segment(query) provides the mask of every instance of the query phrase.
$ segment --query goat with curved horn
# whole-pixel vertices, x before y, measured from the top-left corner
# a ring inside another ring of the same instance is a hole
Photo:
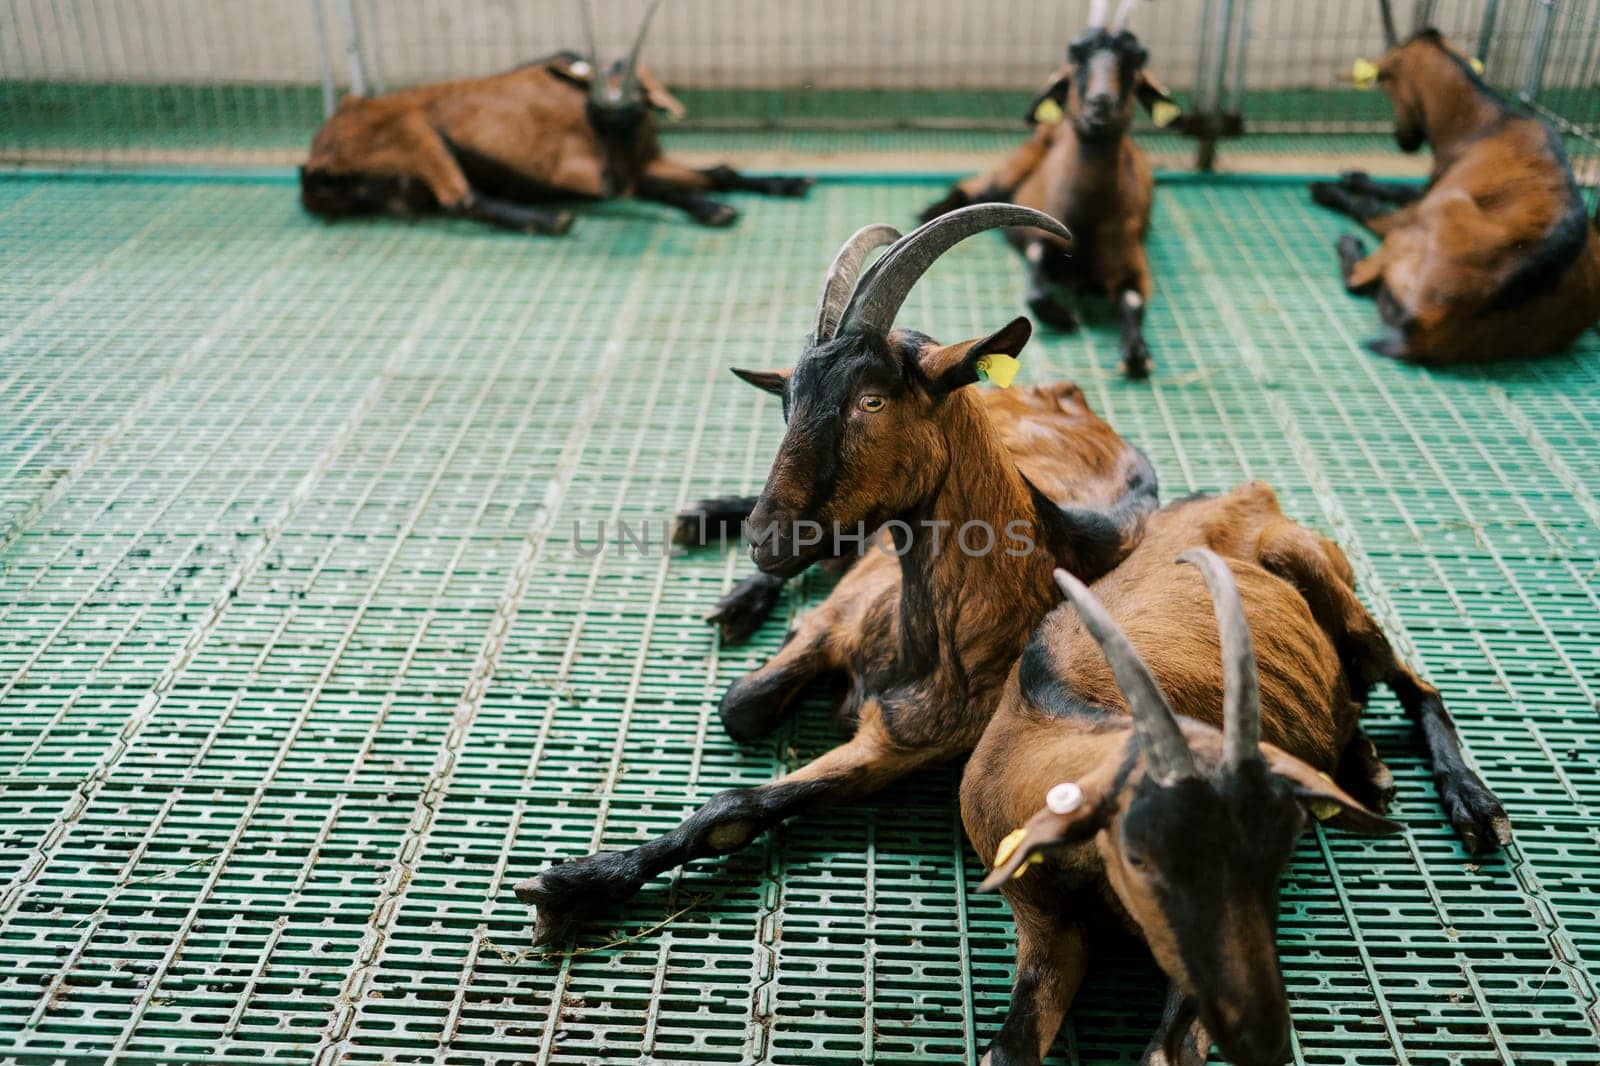
[[[1103,651],[1127,703],[1149,772],[1164,786],[1195,774],[1193,758],[1170,704],[1148,667],[1102,604],[1084,584],[1061,568],[1054,572],[1055,581],[1076,610],[1086,629]]]
[[[818,305],[811,341],[812,345],[820,345],[832,339],[847,305],[854,291],[866,257],[877,248],[892,244],[903,236],[899,230],[887,224],[877,223],[862,227],[841,246],[827,272]]]
[[[886,336],[912,287],[940,256],[962,240],[985,230],[1006,227],[1037,227],[1069,242],[1072,234],[1057,219],[1033,209],[1010,204],[975,204],[936,218],[896,241],[859,280],[841,318],[839,330]]]
[[[1258,668],[1251,634],[1232,570],[1222,558],[1209,549],[1197,548],[1182,553],[1177,560],[1199,568],[1212,597],[1220,636],[1223,676],[1224,736],[1224,764],[1236,768],[1246,763],[1260,761],[1260,698]]]
[[[1275,941],[1280,881],[1305,827],[1315,818],[1328,828],[1376,836],[1402,830],[1380,812],[1394,795],[1394,780],[1360,726],[1368,685],[1381,680],[1393,688],[1429,749],[1444,809],[1469,849],[1509,842],[1510,827],[1499,800],[1465,764],[1437,691],[1401,663],[1355,593],[1350,564],[1335,544],[1286,518],[1269,486],[1253,482],[1219,495],[1187,499],[1153,514],[1132,553],[1089,589],[1068,575],[1055,575],[1069,599],[1039,623],[963,773],[962,820],[973,847],[992,867],[979,889],[1003,891],[1016,920],[1017,962],[1010,1012],[983,1061],[1038,1066],[1084,978],[1090,929],[1119,917],[1131,921],[1170,981],[1165,1017],[1150,1046],[1167,1050],[1163,1061],[1201,1062],[1214,1043],[1230,1063],[1265,1066],[1286,1061],[1291,1015]],[[1199,568],[1203,586],[1176,560]]]
[[[662,0],[647,0],[628,56],[608,67],[602,59],[591,2],[576,0],[575,14],[586,52],[563,50],[503,73],[348,101],[319,129],[301,174],[301,201],[308,211],[331,219],[354,214],[410,214],[427,210],[470,218],[522,233],[565,234],[574,222],[573,212],[552,209],[552,202],[634,197],[675,207],[703,226],[727,227],[738,219],[738,211],[706,193],[739,190],[789,198],[804,195],[814,181],[802,176],[747,176],[726,165],[698,168],[680,164],[661,152],[655,116],[682,117],[684,106],[641,63],[642,50]]]

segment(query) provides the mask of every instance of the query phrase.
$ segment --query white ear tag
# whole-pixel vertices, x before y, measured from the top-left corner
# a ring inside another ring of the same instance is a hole
[[[1077,784],[1072,782],[1061,782],[1051,788],[1045,797],[1045,805],[1053,814],[1065,815],[1080,806],[1083,800],[1083,792]]]

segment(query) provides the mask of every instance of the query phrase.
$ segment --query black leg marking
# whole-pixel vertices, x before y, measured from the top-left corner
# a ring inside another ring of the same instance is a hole
[[[815,183],[813,178],[802,176],[747,176],[726,165],[719,165],[699,171],[712,182],[712,188],[718,191],[745,191],[774,196],[789,197],[803,197]]]
[[[471,195],[455,209],[455,213],[502,228],[528,234],[565,235],[570,229],[574,219],[570,211],[553,212],[480,195]]]
[[[1029,265],[1029,274],[1026,300],[1031,312],[1043,324],[1061,332],[1074,332],[1078,327],[1078,321],[1070,309],[1058,299],[1055,293],[1047,262],[1051,253],[1049,247],[1040,239],[1027,244],[1023,254]]]
[[[1198,1022],[1195,1004],[1174,985],[1170,985],[1161,1021],[1140,1061],[1143,1066],[1204,1066],[1209,1055],[1210,1040],[1204,1029]]]
[[[757,571],[744,579],[718,601],[713,611],[706,616],[707,621],[718,626],[723,641],[730,644],[742,642],[754,633],[772,613],[780,600],[787,579]]]
[[[738,679],[730,685],[719,704],[719,716],[726,732],[734,739],[747,742],[769,734],[786,716],[793,700],[808,683],[818,676],[821,667],[812,654],[804,651],[796,652],[794,644],[789,644],[771,661],[761,668]]]
[[[1345,171],[1340,174],[1338,184],[1353,193],[1375,198],[1399,206],[1404,206],[1415,202],[1423,196],[1425,189],[1418,185],[1376,181],[1363,171]]]
[[[1419,732],[1428,751],[1434,778],[1447,817],[1469,851],[1475,853],[1510,844],[1512,839],[1511,823],[1500,801],[1479,776],[1464,761],[1456,728],[1436,689],[1420,683],[1405,670],[1391,677],[1389,684]]]
[[[1121,291],[1117,300],[1117,308],[1122,322],[1121,347],[1121,368],[1124,375],[1132,379],[1146,378],[1152,369],[1152,359],[1142,335],[1142,324],[1145,311],[1145,300],[1137,290],[1129,288]]]
[[[705,546],[714,542],[723,545],[740,537],[742,523],[754,509],[758,496],[727,496],[697,501],[677,514],[672,535],[672,543],[681,546]]]
[[[1316,182],[1311,184],[1312,199],[1319,204],[1363,223],[1376,216],[1394,211],[1395,203],[1365,192],[1355,192],[1338,183],[1326,182]]]
[[[1381,758],[1371,738],[1358,729],[1340,757],[1335,776],[1339,785],[1370,809],[1380,814],[1387,813],[1396,795],[1397,787],[1393,775]]]
[[[1351,287],[1350,279],[1356,266],[1366,255],[1365,248],[1356,237],[1347,234],[1337,238],[1336,249],[1340,264],[1341,277],[1348,291],[1357,295],[1366,295],[1375,291],[1380,283],[1376,279],[1370,283],[1359,287]]]
[[[851,778],[847,776],[776,783],[759,788],[728,790],[714,796],[676,828],[636,849],[598,854],[556,865],[514,887],[518,900],[539,908],[533,943],[546,944],[565,937],[577,923],[610,905],[629,899],[648,879],[695,859],[730,853],[744,847],[756,836],[789,817],[823,803]]]
[[[711,199],[698,192],[658,179],[645,177],[639,180],[635,191],[639,198],[666,204],[683,210],[699,224],[714,227],[724,227],[732,225],[738,218],[738,211],[730,206]]]
[[[1036,970],[1029,968],[1018,973],[1004,1024],[981,1059],[985,1066],[1033,1066],[1040,1063],[1037,1000],[1040,976]]]

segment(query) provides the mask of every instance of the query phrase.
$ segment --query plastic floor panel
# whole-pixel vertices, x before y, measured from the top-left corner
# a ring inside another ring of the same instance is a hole
[[[778,647],[781,617],[745,647],[720,647],[699,616],[747,565],[738,552],[661,556],[662,521],[689,498],[758,487],[781,430],[776,405],[724,371],[792,360],[822,272],[838,241],[867,220],[906,222],[938,189],[904,182],[822,184],[805,203],[742,198],[739,227],[709,232],[647,205],[588,211],[567,240],[523,239],[458,222],[315,224],[283,182],[0,181],[0,1061],[970,1062],[999,1023],[1011,977],[1011,921],[999,900],[972,895],[983,866],[961,841],[954,768],[917,777],[873,802],[798,821],[739,855],[662,879],[555,958],[527,955],[530,924],[508,886],[556,858],[642,841],[721,788],[758,784],[832,743],[822,707],[811,702],[771,741],[742,749],[722,735],[713,710],[723,687]],[[1369,721],[1400,782],[1401,838],[1308,834],[1285,881],[1281,938],[1301,1064],[1455,1066],[1516,1061],[1591,1066],[1600,1058],[1600,769],[1595,702],[1600,685],[1600,342],[1533,364],[1437,374],[1389,364],[1360,350],[1376,312],[1338,287],[1331,242],[1345,227],[1291,183],[1236,181],[1164,185],[1151,246],[1158,284],[1147,326],[1160,369],[1147,385],[1114,376],[1115,329],[1100,311],[1079,336],[1037,335],[1024,357],[1025,381],[1074,376],[1100,411],[1157,461],[1167,498],[1263,477],[1295,516],[1340,539],[1386,628],[1444,692],[1476,762],[1508,802],[1520,835],[1509,855],[1471,862],[1443,822],[1420,751],[1391,698],[1376,702]],[[986,332],[1021,310],[1020,265],[997,238],[963,244],[915,291],[901,319],[947,339]],[[1155,1023],[1161,990],[1153,965],[1134,954],[1100,961],[1057,1046],[1059,1062],[1134,1062]],[[653,521],[653,554],[582,556],[572,539],[618,521]],[[794,584],[784,614],[823,596],[825,579]]]

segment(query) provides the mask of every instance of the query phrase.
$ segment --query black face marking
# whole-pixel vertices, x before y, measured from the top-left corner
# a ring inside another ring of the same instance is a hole
[[[1079,125],[1083,128],[1093,129],[1113,124],[1117,113],[1121,112],[1132,92],[1138,75],[1148,61],[1148,51],[1131,32],[1123,31],[1113,35],[1103,29],[1096,29],[1083,34],[1068,46],[1067,57],[1073,68],[1073,81],[1078,89],[1080,105],[1084,113]],[[1093,113],[1092,102],[1095,97],[1108,92],[1112,101],[1111,112],[1106,114]],[[1096,68],[1108,62],[1113,72],[1113,85],[1105,86],[1103,78],[1095,78]]]
[[[1204,1005],[1222,996],[1248,994],[1226,970],[1224,918],[1228,908],[1261,908],[1269,929],[1276,929],[1279,874],[1289,858],[1305,819],[1290,786],[1258,763],[1212,782],[1193,777],[1166,788],[1145,782],[1120,819],[1119,830],[1124,857],[1144,862],[1154,898],[1173,934],[1179,955],[1193,987],[1189,991]],[[1259,980],[1277,980],[1276,970],[1261,974]]]
[[[812,512],[836,492],[845,433],[856,398],[865,393],[879,394],[892,400],[905,398],[914,385],[923,385],[916,358],[922,338],[920,334],[901,333],[898,348],[881,338],[848,333],[807,351],[788,380],[783,398],[784,416],[790,428],[785,440],[786,459],[799,462],[803,455],[812,471],[810,482],[813,487],[805,509]]]

